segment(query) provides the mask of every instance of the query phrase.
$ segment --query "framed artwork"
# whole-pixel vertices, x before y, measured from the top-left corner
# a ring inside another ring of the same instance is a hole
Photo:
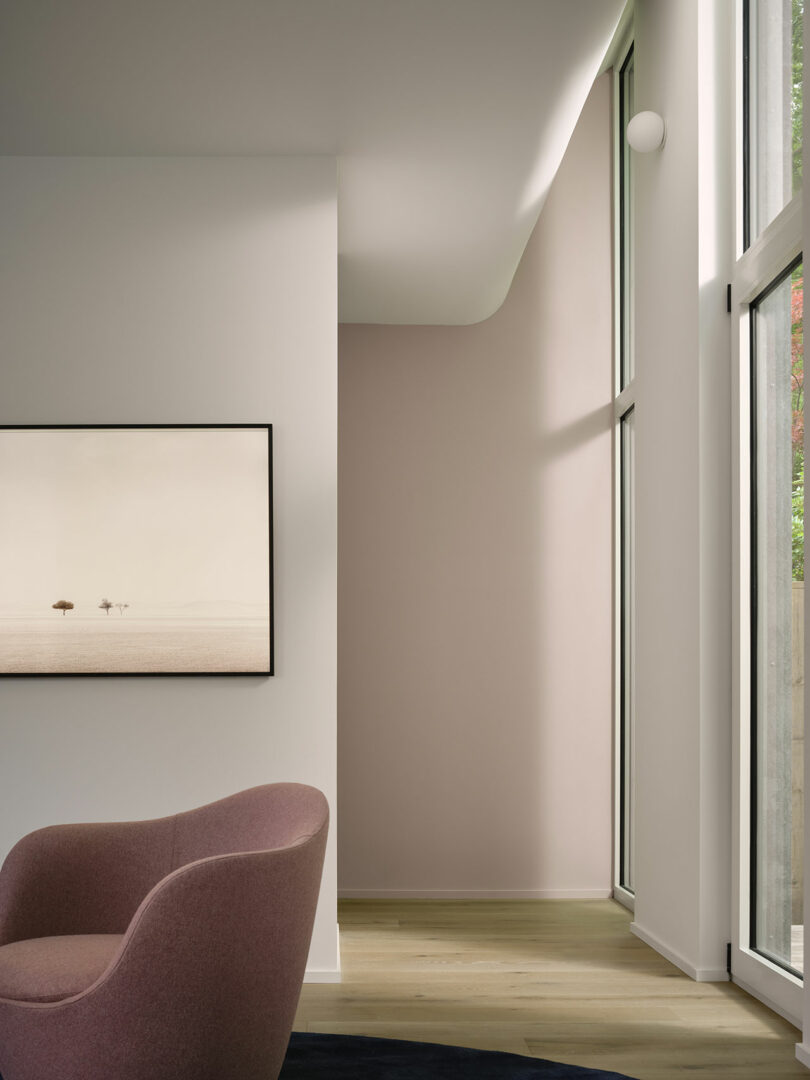
[[[272,482],[272,426],[230,425],[0,426],[0,676],[223,675],[272,675],[273,669]]]

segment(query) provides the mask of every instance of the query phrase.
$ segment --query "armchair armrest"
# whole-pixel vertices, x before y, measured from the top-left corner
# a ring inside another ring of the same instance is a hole
[[[163,879],[145,896],[107,969],[93,985],[70,998],[53,1002],[17,1002],[0,998],[0,1064],[4,1075],[39,1077],[51,1072],[26,1072],[32,1061],[57,1062],[62,1080],[139,1080],[151,1076],[199,1078],[204,1076],[275,1077],[281,1068],[300,992],[316,908],[326,836],[324,827],[286,848],[215,855],[180,867]]]
[[[171,868],[175,817],[140,822],[65,825],[42,828],[22,838],[9,853],[0,871],[0,945],[28,938],[77,933],[123,933],[145,895]]]

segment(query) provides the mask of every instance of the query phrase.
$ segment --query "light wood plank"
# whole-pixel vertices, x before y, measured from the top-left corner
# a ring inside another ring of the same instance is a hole
[[[730,983],[695,983],[629,932],[630,913],[613,901],[342,901],[339,908],[343,983],[304,985],[295,1029],[441,1042],[525,1054],[584,1066],[615,1070],[641,1080],[676,1080],[695,1075],[720,1080],[782,1080],[809,1076],[795,1058],[796,1029]]]

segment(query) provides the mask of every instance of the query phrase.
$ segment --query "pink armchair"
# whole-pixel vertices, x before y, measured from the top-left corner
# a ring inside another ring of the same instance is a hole
[[[3,1080],[224,1080],[275,1080],[283,1062],[304,974],[319,889],[328,823],[327,801],[318,790],[297,783],[260,786],[177,816],[141,822],[54,826],[31,833],[14,846],[0,872],[0,1072]]]

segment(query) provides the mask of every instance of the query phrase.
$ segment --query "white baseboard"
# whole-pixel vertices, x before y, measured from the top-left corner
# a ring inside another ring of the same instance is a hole
[[[735,974],[732,980],[734,984],[774,1012],[781,1016],[800,1031],[802,1030],[801,1018],[785,1008],[772,998]]]
[[[454,899],[463,900],[485,899],[493,900],[550,899],[609,899],[613,890],[608,889],[512,890],[436,890],[432,889],[412,890],[385,889],[381,890],[359,889],[338,889],[338,897],[342,899],[353,899],[450,900]]]
[[[304,983],[340,983],[342,978],[340,970],[328,970],[308,969],[305,974],[304,979]]]
[[[796,1057],[799,1062],[805,1066],[810,1067],[810,1047],[803,1043],[796,1044]]]
[[[304,983],[340,983],[342,979],[341,971],[342,967],[340,948],[340,925],[335,923],[335,952],[334,967],[324,969],[307,966],[304,978]]]
[[[658,939],[656,935],[642,927],[635,921],[630,924],[630,931],[676,966],[696,982],[728,982],[728,974],[725,968],[697,968],[677,952]]]
[[[615,885],[612,894],[614,900],[619,903],[634,914],[635,908],[635,894],[630,892],[619,885]]]

